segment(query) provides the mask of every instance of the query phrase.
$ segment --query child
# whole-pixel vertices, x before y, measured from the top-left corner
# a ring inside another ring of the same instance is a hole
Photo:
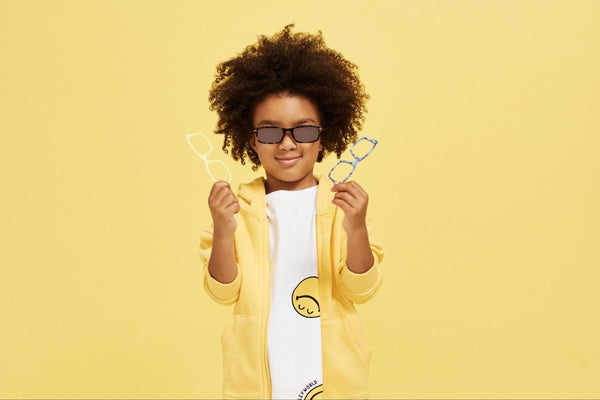
[[[313,173],[314,164],[321,161],[326,153],[335,152],[338,157],[354,140],[364,118],[365,100],[369,98],[354,71],[356,66],[325,46],[321,35],[290,34],[292,23],[271,38],[260,36],[257,44],[246,48],[243,53],[221,64],[210,92],[211,110],[217,110],[219,117],[217,133],[224,134],[223,151],[232,146],[232,157],[243,162],[246,154],[256,170],[262,164],[267,176],[239,185],[236,196],[227,182],[218,180],[212,187],[208,199],[213,224],[202,233],[200,251],[204,269],[204,287],[210,297],[220,304],[235,306],[221,336],[224,378],[222,388],[224,398],[299,399],[368,398],[368,376],[372,351],[362,332],[355,304],[362,304],[377,294],[383,283],[379,265],[383,258],[383,248],[371,239],[371,223],[366,218],[368,195],[354,180],[333,185],[328,178]]]

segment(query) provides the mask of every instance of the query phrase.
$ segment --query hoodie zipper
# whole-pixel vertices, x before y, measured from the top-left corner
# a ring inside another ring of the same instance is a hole
[[[269,363],[268,354],[268,350],[267,346],[269,313],[270,313],[271,273],[270,246],[265,246],[265,260],[267,260],[268,269],[267,278],[267,290],[263,291],[266,293],[267,300],[266,301],[267,306],[266,309],[266,314],[264,326],[264,333],[263,337],[264,343],[264,361],[266,372],[268,392],[268,399],[272,399],[272,386]],[[267,233],[266,236],[267,240],[266,243],[270,243],[269,226],[269,222],[267,217],[266,222]]]

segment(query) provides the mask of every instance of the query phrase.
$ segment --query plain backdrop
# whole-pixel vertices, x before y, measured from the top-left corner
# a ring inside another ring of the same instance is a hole
[[[374,236],[384,245],[384,289],[370,302],[357,306],[365,334],[372,347],[371,398],[600,398],[599,185],[600,2],[594,1],[227,1],[0,1],[0,135],[1,212],[0,293],[0,398],[218,398],[221,394],[222,364],[219,338],[231,308],[214,303],[202,289],[202,270],[198,250],[201,230],[211,223],[207,199],[212,184],[202,161],[188,147],[184,134],[199,131],[209,134],[214,147],[210,157],[224,161],[232,171],[234,188],[265,173],[237,163],[221,150],[222,138],[212,133],[218,117],[208,109],[208,92],[218,63],[236,55],[263,34],[270,35],[295,22],[294,32],[322,32],[327,45],[358,65],[360,77],[371,97],[362,135],[380,140],[377,147],[352,176],[369,194],[369,215],[374,221]],[[332,155],[316,166],[316,173],[325,173],[338,159]]]

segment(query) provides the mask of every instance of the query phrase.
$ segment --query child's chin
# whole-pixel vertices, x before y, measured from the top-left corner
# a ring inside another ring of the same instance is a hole
[[[306,177],[306,176],[310,171],[306,172],[302,171],[296,170],[280,170],[273,174],[271,174],[272,176],[280,181],[288,183],[298,182],[299,181]]]

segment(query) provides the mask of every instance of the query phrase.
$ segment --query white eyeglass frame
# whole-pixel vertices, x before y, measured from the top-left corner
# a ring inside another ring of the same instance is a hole
[[[188,143],[196,155],[204,161],[206,169],[212,181],[215,182],[217,181],[213,175],[209,167],[209,163],[220,163],[224,167],[227,172],[229,176],[228,183],[232,182],[232,175],[229,169],[223,161],[219,160],[209,160],[207,157],[213,149],[212,144],[206,135],[201,132],[195,132],[186,134],[186,139]],[[191,138],[197,135],[201,135],[205,139],[209,146],[209,150],[204,154],[200,154],[191,142]]]

